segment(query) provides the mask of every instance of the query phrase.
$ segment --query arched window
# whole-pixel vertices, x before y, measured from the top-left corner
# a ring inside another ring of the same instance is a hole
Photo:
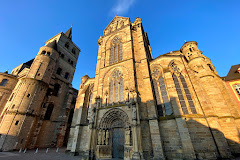
[[[70,73],[66,72],[64,77],[65,79],[69,79],[69,74]]]
[[[153,83],[156,99],[157,103],[157,107],[158,115],[160,116],[171,115],[172,113],[172,109],[168,96],[164,81],[164,79],[159,69],[155,69],[153,72],[152,77],[153,75]],[[159,84],[160,87],[158,87],[158,82]],[[160,88],[160,93],[159,91]]]
[[[74,48],[73,47],[72,52],[75,56],[76,52]]]
[[[110,96],[109,94],[110,102],[111,103],[123,102],[124,100],[124,95],[123,91],[124,85],[122,74],[119,70],[115,70],[117,71],[114,71],[110,79],[109,89],[110,91],[109,90]]]
[[[65,46],[68,50],[69,46],[69,43],[67,42],[66,41]]]
[[[158,114],[159,116],[163,116],[164,115],[163,112],[163,107],[165,106],[162,106],[161,100],[160,97],[159,93],[160,95],[159,91],[156,79],[153,79],[153,84],[156,98],[157,104],[157,108]]]
[[[122,43],[120,38],[119,37],[115,37],[117,38],[114,38],[111,45],[110,54],[110,64],[116,63],[120,61],[122,61],[123,56],[122,53]]]
[[[197,112],[194,104],[190,93],[186,82],[185,79],[181,73],[180,75],[180,79],[186,95],[188,103],[189,103],[189,108],[190,106],[191,111],[193,114],[197,114]]]
[[[44,118],[44,120],[50,120],[51,116],[54,106],[53,104],[49,104],[46,112]]]
[[[61,75],[62,69],[60,68],[58,68],[56,73],[59,75]]]
[[[163,101],[164,108],[165,110],[165,114],[167,115],[171,115],[172,113],[172,111],[171,104],[170,104],[167,92],[165,85],[164,80],[162,76],[160,76],[158,80],[159,82],[161,93]]]
[[[94,94],[90,93],[88,107],[88,114],[87,119],[90,120],[91,116],[92,105],[92,101],[93,95]]]
[[[176,75],[174,74],[172,75],[173,79],[176,89],[180,103],[182,110],[184,114],[188,114],[188,110],[185,102],[182,90],[180,84]]]
[[[6,86],[6,85],[8,81],[7,79],[3,79],[0,84],[0,86]]]
[[[60,87],[60,85],[58,84],[54,84],[53,96],[58,96],[59,91]]]

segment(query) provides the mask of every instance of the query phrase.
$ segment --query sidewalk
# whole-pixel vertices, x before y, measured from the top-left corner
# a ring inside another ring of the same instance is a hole
[[[56,148],[49,148],[48,153],[46,153],[46,149],[40,149],[39,148],[38,153],[35,153],[36,150],[27,150],[26,153],[23,153],[23,150],[20,154],[18,151],[8,152],[0,152],[0,160],[76,160],[80,158],[78,157],[76,157],[65,154],[65,152],[66,148],[60,148],[58,153],[57,151],[56,153]]]

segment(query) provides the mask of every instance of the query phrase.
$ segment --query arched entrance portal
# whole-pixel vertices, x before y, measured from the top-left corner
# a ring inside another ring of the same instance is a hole
[[[129,119],[127,115],[123,110],[114,108],[108,111],[104,114],[99,125],[98,130],[98,139],[97,139],[99,158],[105,158],[120,159],[124,159],[124,147],[126,144],[126,138],[129,139],[131,138],[125,137],[126,130],[129,130],[130,127],[129,123]]]

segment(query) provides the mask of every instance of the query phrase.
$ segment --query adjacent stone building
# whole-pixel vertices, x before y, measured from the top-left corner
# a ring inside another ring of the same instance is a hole
[[[72,41],[72,27],[65,33],[60,33],[48,40],[43,47],[41,47],[36,57],[33,59],[14,68],[11,74],[6,73],[0,73],[0,109],[1,113],[0,122],[0,132],[1,136],[0,141],[0,151],[7,151],[19,149],[32,148],[50,147],[66,145],[75,104],[78,91],[72,87],[72,81],[76,65],[80,50]]]
[[[232,94],[232,98],[233,96],[234,98],[237,103],[240,109],[240,64],[239,64],[237,65],[232,66],[228,74],[224,79]]]
[[[109,159],[118,158],[123,159],[207,159],[230,158],[235,154],[240,154],[239,135],[240,125],[239,108],[237,104],[224,81],[218,74],[211,62],[197,47],[197,42],[193,41],[184,43],[180,50],[161,55],[153,59],[150,45],[147,34],[144,30],[141,19],[137,17],[133,24],[129,18],[116,16],[106,28],[98,41],[99,48],[98,53],[95,78],[91,78],[86,75],[82,77],[76,104],[67,147],[67,151],[75,155],[79,155],[84,158]]]

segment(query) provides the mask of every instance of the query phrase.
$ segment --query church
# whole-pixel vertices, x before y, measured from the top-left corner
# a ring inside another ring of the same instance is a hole
[[[144,30],[141,18],[137,17],[133,23],[126,17],[115,16],[98,40],[98,53],[95,77],[83,76],[79,90],[74,89],[71,84],[80,50],[72,41],[72,32],[71,28],[65,33],[61,32],[47,41],[45,46],[41,47],[35,59],[22,64],[14,69],[11,73],[0,73],[0,108],[2,113],[0,119],[0,151],[7,151],[28,148],[60,147],[66,145],[66,153],[77,156],[81,159],[123,159],[127,160],[172,159],[209,159],[232,158],[240,153],[240,109],[224,79],[218,75],[210,59],[202,54],[195,41],[185,42],[178,50],[163,54],[153,59],[148,36]],[[240,72],[236,72],[238,78]]]
[[[207,159],[230,158],[235,154],[240,154],[239,134],[240,128],[239,107],[232,97],[226,85],[224,80],[220,77],[209,59],[199,50],[195,41],[185,42],[178,51],[174,51],[159,56],[153,59],[150,45],[147,33],[143,29],[142,21],[139,17],[132,23],[129,18],[116,16],[105,29],[98,41],[99,48],[98,53],[95,77],[90,77],[86,75],[81,78],[81,83],[76,103],[67,147],[67,151],[73,154],[94,159],[194,159]]]

